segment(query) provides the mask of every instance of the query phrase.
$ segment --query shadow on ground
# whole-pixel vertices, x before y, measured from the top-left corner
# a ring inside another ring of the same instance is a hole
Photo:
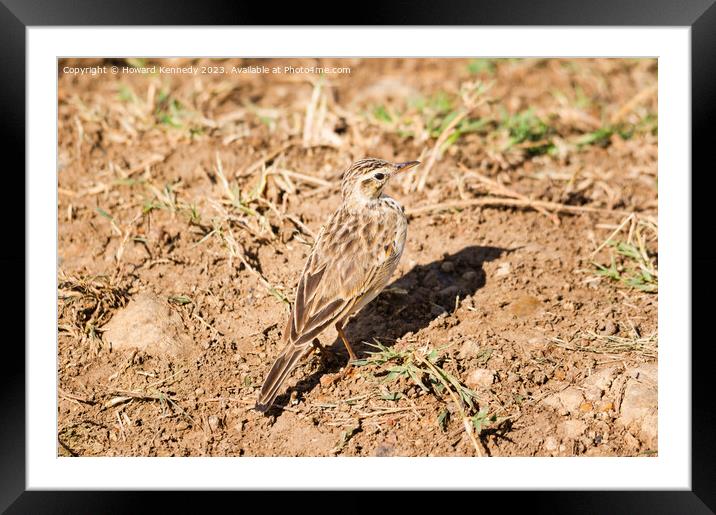
[[[483,263],[495,260],[507,253],[516,250],[487,246],[469,246],[456,253],[424,265],[418,265],[401,277],[387,286],[382,293],[351,320],[346,327],[345,332],[358,356],[363,358],[366,352],[375,350],[367,344],[375,339],[388,346],[409,333],[414,333],[428,326],[431,321],[445,313],[450,314],[456,309],[456,297],[463,298],[473,294],[485,285],[486,279]],[[295,387],[280,395],[269,412],[276,414],[287,404],[292,389],[296,390],[300,396],[314,389],[323,374],[336,372],[348,362],[348,353],[338,337],[332,344],[326,347],[332,355],[325,357],[320,368],[297,383]]]

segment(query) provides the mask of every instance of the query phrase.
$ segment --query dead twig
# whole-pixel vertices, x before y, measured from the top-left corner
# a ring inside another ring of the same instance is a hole
[[[532,199],[513,190],[496,181],[485,176],[475,171],[469,169],[461,163],[457,165],[463,172],[468,173],[482,183],[492,190],[493,193],[503,195],[507,197],[519,199],[529,203],[533,202]],[[553,213],[548,212],[545,208],[535,205],[535,209],[546,216],[556,225],[560,225],[560,219]]]
[[[454,209],[462,209],[479,206],[486,207],[519,207],[533,209],[540,207],[556,212],[573,213],[595,213],[621,215],[628,215],[632,214],[631,212],[586,206],[574,206],[546,201],[529,200],[489,197],[472,199],[449,201],[441,203],[418,207],[406,210],[407,216],[418,216],[437,211],[442,211]]]
[[[60,388],[58,388],[58,392],[60,397],[70,400],[87,404],[94,405],[97,401],[93,399],[84,397],[68,392],[67,392]]]

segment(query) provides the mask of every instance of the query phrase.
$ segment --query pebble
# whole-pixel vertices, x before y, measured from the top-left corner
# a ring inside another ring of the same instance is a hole
[[[582,402],[579,407],[580,412],[588,412],[593,410],[593,404],[590,402]]]
[[[440,290],[439,295],[441,297],[445,300],[453,300],[460,292],[460,288],[454,285],[452,285],[447,287]]]
[[[428,287],[437,287],[440,283],[437,272],[433,269],[428,272],[423,279],[423,284]]]
[[[208,417],[208,423],[212,432],[217,431],[221,426],[221,420],[218,416],[214,415],[212,415]]]
[[[204,395],[205,391],[203,388],[200,387],[196,389],[195,390],[195,394],[198,396]]]
[[[454,272],[455,268],[455,264],[449,261],[444,261],[441,265],[441,270],[446,273],[450,273]]]
[[[470,270],[462,274],[462,279],[468,282],[472,282],[476,280],[478,276],[477,272],[474,271],[474,270]]]
[[[494,275],[496,276],[494,277],[504,277],[510,275],[511,271],[511,267],[509,262],[507,262],[499,265],[497,270]]]
[[[176,428],[179,431],[183,431],[188,429],[189,427],[188,423],[186,421],[182,420],[177,423]]]
[[[602,334],[609,336],[610,336],[614,335],[618,333],[619,329],[617,324],[611,320],[608,320],[604,325],[604,330],[603,328]]]
[[[599,412],[606,412],[610,411],[614,409],[614,406],[612,402],[608,401],[607,402],[603,402],[599,407]]]
[[[495,370],[485,369],[475,369],[468,374],[466,382],[468,386],[473,386],[483,388],[488,388],[494,383],[496,374]]]
[[[557,450],[559,444],[557,440],[554,436],[550,436],[545,439],[544,444],[545,450],[552,452],[553,451]]]

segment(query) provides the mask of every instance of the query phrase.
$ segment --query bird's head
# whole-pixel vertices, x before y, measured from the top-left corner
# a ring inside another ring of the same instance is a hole
[[[411,169],[421,163],[414,161],[396,163],[374,158],[365,158],[353,163],[343,175],[341,186],[343,199],[365,200],[378,199],[388,181],[395,175]]]

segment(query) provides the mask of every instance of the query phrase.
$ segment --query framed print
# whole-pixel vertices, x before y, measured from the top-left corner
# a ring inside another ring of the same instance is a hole
[[[715,8],[707,2],[662,6],[646,5],[490,8],[487,19],[469,6],[439,13],[418,9],[408,17],[385,14],[381,26],[270,26],[184,5],[175,12],[91,7],[9,3],[2,8],[7,74],[3,104],[7,151],[25,162],[25,210],[27,246],[9,245],[5,265],[26,270],[26,358],[9,359],[2,504],[12,512],[74,511],[126,502],[121,492],[141,490],[482,490],[527,490],[541,511],[589,506],[590,512],[712,512],[713,452],[708,439],[713,402],[703,381],[709,361],[691,333],[705,304],[691,301],[692,276],[708,284],[713,256],[691,246],[710,233],[706,187],[692,189],[693,169],[703,166],[713,98]],[[18,223],[8,224],[9,241],[20,240]]]

